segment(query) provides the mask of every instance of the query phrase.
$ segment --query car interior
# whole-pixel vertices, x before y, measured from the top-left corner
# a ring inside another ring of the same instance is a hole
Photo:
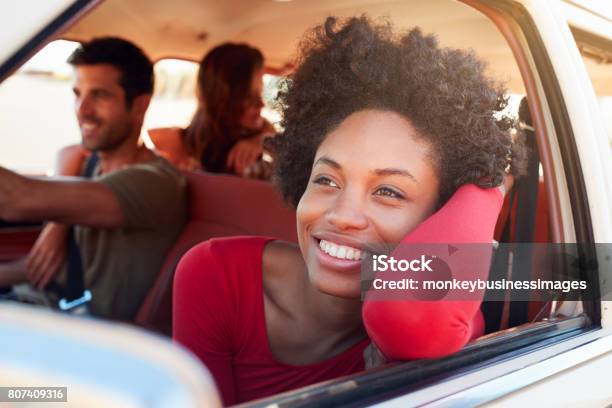
[[[504,13],[516,13],[521,11],[485,6],[473,9],[469,0],[463,3],[447,0],[341,0],[333,1],[232,0],[223,2],[208,0],[149,1],[141,0],[106,0],[98,4],[50,40],[86,41],[99,36],[119,36],[138,44],[157,63],[171,59],[197,63],[210,48],[225,41],[246,42],[263,50],[267,73],[282,77],[291,72],[300,35],[332,14],[341,17],[365,14],[375,19],[390,19],[396,28],[406,29],[418,25],[425,33],[435,33],[443,46],[471,49],[487,63],[487,73],[505,84],[509,91],[509,115],[516,116],[520,99],[527,95],[535,130],[525,133],[532,150],[529,174],[516,183],[511,194],[507,195],[495,230],[495,240],[501,243],[551,243],[574,242],[582,237],[574,202],[580,193],[565,178],[568,155],[560,162],[558,150],[566,151],[558,122],[542,90],[551,87],[535,69],[543,65],[536,49],[526,47],[529,20],[520,31],[503,20]],[[505,301],[485,301],[481,308],[486,320],[486,335],[472,343],[456,355],[437,362],[392,363],[350,378],[362,389],[342,388],[347,379],[288,393],[262,401],[261,406],[272,401],[283,406],[317,400],[330,407],[340,401],[363,401],[364,395],[375,390],[381,396],[419,386],[428,379],[468,367],[467,362],[510,353],[524,346],[587,327],[597,313],[596,307],[585,301],[581,307],[559,312],[563,302],[513,301],[509,293]],[[271,183],[225,175],[189,172],[189,221],[168,255],[134,322],[137,326],[169,336],[172,328],[172,282],[174,269],[181,255],[194,245],[210,238],[237,235],[265,235],[296,242],[295,211],[284,202]],[[0,263],[26,255],[42,226],[35,223],[4,223],[0,221]],[[537,278],[539,272],[534,262],[529,268],[513,271],[515,277]],[[593,52],[583,46],[585,54]],[[194,85],[192,77],[186,84]]]

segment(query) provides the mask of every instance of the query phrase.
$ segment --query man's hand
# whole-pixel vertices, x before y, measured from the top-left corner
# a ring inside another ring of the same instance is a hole
[[[243,175],[246,169],[256,161],[260,157],[263,152],[261,138],[259,136],[239,141],[233,146],[228,155],[226,165],[228,169],[233,169],[236,174]]]
[[[62,265],[66,257],[67,237],[70,230],[68,225],[53,223],[49,223],[43,229],[26,260],[26,276],[31,285],[39,289],[44,289],[57,273]]]

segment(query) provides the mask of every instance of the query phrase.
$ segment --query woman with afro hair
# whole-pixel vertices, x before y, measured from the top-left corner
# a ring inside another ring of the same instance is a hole
[[[439,47],[435,38],[414,29],[402,35],[393,34],[390,25],[376,25],[363,16],[340,23],[332,17],[304,38],[298,65],[280,97],[285,132],[273,139],[270,147],[275,158],[275,180],[285,199],[296,207],[298,246],[267,237],[236,237],[210,240],[191,249],[179,263],[174,284],[174,338],[200,358],[215,378],[225,404],[241,403],[365,369],[365,351],[378,350],[388,360],[442,357],[460,349],[483,332],[478,299],[454,301],[361,301],[361,260],[375,248],[403,243],[452,243],[471,242],[491,244],[495,223],[503,201],[504,183],[509,184],[508,168],[517,176],[524,166],[524,146],[511,138],[512,121],[500,114],[506,105],[504,89],[483,75],[484,65],[470,52]],[[474,273],[486,278],[491,254],[475,262]]]

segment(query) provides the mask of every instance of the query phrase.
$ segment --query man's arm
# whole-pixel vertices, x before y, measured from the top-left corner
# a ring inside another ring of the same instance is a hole
[[[26,266],[25,258],[20,259],[8,262],[0,262],[0,287],[7,287],[15,285],[22,283],[26,281]]]
[[[123,214],[118,199],[110,189],[102,183],[87,180],[80,178],[68,179],[59,181],[53,180],[37,179],[25,177],[4,168],[0,167],[0,218],[8,221],[31,220],[45,220],[103,228],[115,228],[123,225]]]
[[[48,222],[44,227],[27,257],[26,266],[27,269],[26,276],[32,285],[38,288],[43,288],[50,282],[60,269],[66,258],[67,238],[70,231],[70,225],[53,222]],[[61,149],[58,153],[56,163],[55,176],[79,176],[90,153],[80,145],[71,145]]]

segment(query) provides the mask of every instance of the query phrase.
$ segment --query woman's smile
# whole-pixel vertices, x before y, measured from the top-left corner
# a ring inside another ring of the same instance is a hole
[[[317,151],[308,185],[297,207],[298,238],[311,283],[325,293],[343,297],[360,297],[360,273],[362,260],[378,248],[398,243],[409,232],[432,212],[437,204],[439,183],[430,146],[421,139],[407,119],[394,112],[375,110],[364,110],[352,114],[327,135]],[[384,144],[379,142],[384,134]]]
[[[362,260],[364,259],[371,250],[368,250],[366,244],[352,237],[328,231],[322,231],[311,234],[312,244],[310,247],[315,254],[317,260],[322,267],[346,273],[359,273]]]

